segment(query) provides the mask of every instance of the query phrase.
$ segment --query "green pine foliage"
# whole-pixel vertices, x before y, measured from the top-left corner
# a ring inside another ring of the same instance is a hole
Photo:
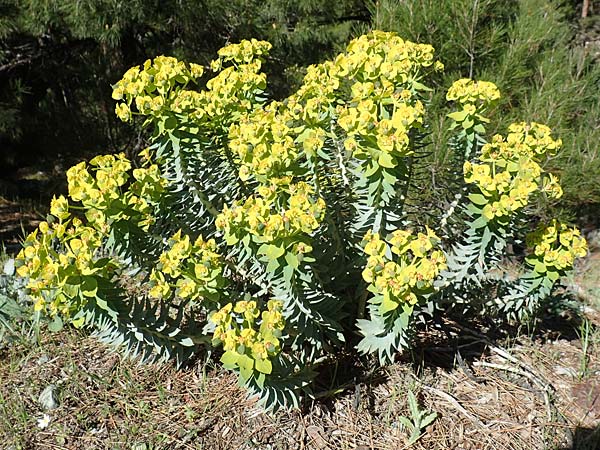
[[[15,166],[55,160],[117,151],[124,147],[141,149],[147,137],[115,120],[110,101],[110,87],[127,68],[160,54],[168,55],[207,65],[217,50],[227,43],[252,38],[268,39],[275,47],[268,62],[273,78],[270,88],[279,96],[287,95],[291,84],[301,81],[300,68],[332,54],[347,42],[354,22],[370,20],[360,1],[350,0],[338,2],[319,1],[171,0],[164,2],[106,0],[58,1],[34,0],[27,1],[3,0],[0,4],[0,140],[4,149],[0,158],[6,171]]]
[[[445,74],[436,80],[439,86],[447,88],[457,77],[469,77],[493,81],[504,92],[496,110],[491,112],[497,128],[490,130],[497,133],[519,117],[529,117],[533,120],[547,124],[560,135],[564,137],[563,152],[548,162],[548,169],[561,176],[565,194],[558,204],[558,213],[569,216],[595,208],[600,204],[599,185],[595,182],[600,176],[598,137],[599,130],[597,124],[600,119],[600,99],[597,94],[600,83],[600,69],[587,52],[575,43],[575,27],[568,22],[569,10],[561,2],[545,0],[522,0],[504,1],[492,0],[392,1],[382,0],[371,5],[373,25],[378,28],[398,32],[414,40],[429,42],[437,49],[446,67]],[[455,162],[447,146],[447,125],[443,120],[432,124],[431,144],[428,148],[434,169],[420,188],[429,191],[430,198],[438,198],[433,187],[443,183],[445,174],[452,171]],[[433,98],[433,109],[445,109],[442,96]]]

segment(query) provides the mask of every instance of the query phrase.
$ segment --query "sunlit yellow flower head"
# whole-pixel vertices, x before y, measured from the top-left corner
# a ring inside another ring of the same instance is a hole
[[[552,220],[549,224],[541,224],[532,232],[528,234],[526,242],[532,253],[527,258],[527,262],[533,267],[536,272],[556,271],[563,273],[571,269],[576,258],[583,257],[587,254],[587,243],[577,228],[570,228],[565,224],[561,223],[556,220]]]
[[[557,176],[545,173],[540,164],[543,157],[556,151],[560,146],[560,140],[551,139],[549,127],[535,123],[517,123],[509,126],[508,136],[495,135],[490,142],[483,145],[478,163],[466,161],[463,167],[465,181],[476,186],[485,199],[486,204],[479,202],[483,207],[482,214],[488,220],[506,217],[528,205],[531,195],[543,191],[549,198],[558,199],[563,195]]]
[[[464,104],[478,104],[487,105],[500,98],[500,93],[496,85],[490,82],[484,81],[473,81],[475,80],[464,78],[466,79],[460,79],[454,82],[448,91],[446,97],[447,101],[455,101]]]
[[[179,230],[169,239],[167,249],[158,257],[158,264],[150,274],[150,296],[156,298],[167,298],[173,294],[183,299],[198,301],[205,299],[213,301],[219,299],[221,288],[227,284],[223,274],[224,262],[216,247],[216,242],[212,239],[205,241],[201,235],[193,242],[190,237]]]
[[[446,258],[443,252],[436,248],[440,240],[430,228],[426,227],[425,233],[421,232],[415,234],[410,230],[396,230],[384,240],[378,233],[367,232],[363,240],[363,250],[368,256],[367,263],[362,273],[363,278],[370,286],[370,291],[382,296],[380,311],[386,313],[395,309],[403,303],[413,304],[417,302],[421,293],[431,288],[434,280],[442,270],[446,270]]]
[[[324,217],[326,205],[323,199],[315,194],[313,188],[305,182],[299,182],[280,187],[273,185],[271,187],[261,186],[257,196],[250,197],[245,201],[236,201],[230,207],[226,206],[216,220],[215,224],[231,242],[236,242],[248,233],[259,238],[261,242],[269,243],[278,240],[301,234],[310,235],[318,228]],[[283,189],[287,200],[283,208],[277,206],[280,196],[281,189]]]
[[[242,300],[235,303],[229,303],[210,315],[210,320],[215,326],[213,334],[213,345],[222,345],[225,352],[231,352],[238,355],[244,355],[248,357],[257,371],[270,374],[271,366],[269,360],[278,354],[281,350],[280,341],[285,325],[285,320],[283,316],[283,304],[280,300],[271,299],[260,309],[256,300]]]

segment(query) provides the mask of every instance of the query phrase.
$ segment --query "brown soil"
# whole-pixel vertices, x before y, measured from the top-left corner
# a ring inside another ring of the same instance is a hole
[[[0,197],[0,241],[9,252],[15,251],[18,247],[20,242],[26,234],[34,230],[41,221],[40,214],[31,210],[16,202],[10,201]]]
[[[377,371],[373,383],[352,385],[335,396],[307,404],[304,410],[267,415],[237,387],[233,375],[200,364],[179,372],[167,365],[139,365],[112,352],[92,338],[69,331],[44,336],[39,346],[27,347],[16,345],[0,354],[0,441],[16,448],[47,449],[79,449],[136,448],[143,449],[408,449],[408,431],[402,427],[398,417],[409,416],[406,393],[410,388],[417,396],[422,410],[436,412],[438,416],[410,449],[548,449],[567,450],[599,448],[600,437],[595,431],[600,424],[600,360],[596,340],[583,352],[581,339],[517,338],[506,348],[486,340],[476,333],[463,330],[466,339],[481,346],[484,354],[452,369],[430,367],[416,372],[409,360]],[[49,411],[50,425],[44,429],[38,428],[37,421],[44,413],[38,401],[39,393],[49,385],[56,386],[57,408]],[[436,352],[453,350],[437,346]]]

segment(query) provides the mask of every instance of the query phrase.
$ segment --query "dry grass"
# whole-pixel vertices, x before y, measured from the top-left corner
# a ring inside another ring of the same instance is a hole
[[[422,409],[437,412],[438,418],[410,449],[594,449],[599,442],[597,436],[588,436],[587,447],[581,435],[600,424],[600,364],[596,340],[588,350],[586,374],[578,373],[582,357],[581,340],[539,340],[520,338],[508,351],[488,342],[478,342],[485,347],[484,355],[450,370],[440,367],[425,367],[417,376],[411,363],[399,363],[378,372],[370,383],[362,383],[332,399],[307,405],[305,410],[266,415],[246,398],[231,375],[199,364],[180,372],[167,365],[138,365],[99,345],[94,339],[69,331],[44,336],[39,345],[19,344],[3,352],[0,367],[0,440],[2,448],[49,449],[394,449],[407,448],[408,434],[400,425],[399,416],[409,416],[405,393],[409,389],[416,393]],[[54,385],[58,407],[48,412],[52,420],[46,429],[39,429],[36,422],[44,413],[38,401],[39,394],[49,385]]]
[[[600,447],[600,297],[595,297],[600,271],[600,259],[597,252],[583,265],[584,269],[575,279],[579,291],[586,292],[586,319],[581,327],[555,317],[538,333],[494,340],[488,335],[448,320],[443,328],[425,331],[415,352],[388,368],[367,370],[369,361],[340,363],[336,385],[324,375],[318,400],[306,404],[303,410],[266,415],[236,386],[235,377],[200,361],[180,372],[169,365],[139,365],[111,351],[92,338],[72,330],[43,335],[40,342],[22,341],[0,350],[0,449],[270,449],[418,449],[592,450]],[[421,410],[439,415],[414,444],[409,445],[409,431],[402,426],[400,417],[411,418],[406,394],[409,389],[416,394]],[[44,412],[39,401],[40,393],[52,384],[58,407]],[[47,412],[51,419],[48,428],[38,428],[38,420]]]

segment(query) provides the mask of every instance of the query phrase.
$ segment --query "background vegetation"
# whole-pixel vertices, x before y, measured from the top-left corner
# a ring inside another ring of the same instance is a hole
[[[270,67],[275,82],[271,87],[275,92],[287,90],[286,78],[294,74],[282,73],[284,66],[305,65],[317,61],[348,40],[354,23],[370,19],[360,1],[308,1],[211,0],[155,1],[87,0],[75,2],[70,0],[46,1],[0,0],[0,144],[3,148],[0,163],[5,176],[17,167],[42,160],[58,165],[57,171],[64,168],[66,156],[78,158],[101,152],[120,151],[141,145],[139,136],[119,124],[114,114],[114,102],[111,98],[111,87],[127,69],[159,54],[171,55],[202,64],[208,64],[218,49],[228,42],[236,42],[244,38],[266,39],[276,44]]]
[[[502,91],[502,99],[491,120],[499,126],[494,132],[500,132],[510,123],[524,117],[549,125],[563,140],[563,150],[551,164],[551,170],[561,174],[565,195],[560,205],[574,212],[597,208],[600,201],[600,185],[597,181],[600,175],[599,140],[600,98],[597,93],[600,83],[600,68],[588,50],[574,44],[577,30],[572,20],[575,11],[572,5],[548,0],[472,1],[468,0],[416,1],[396,2],[392,0],[383,0],[371,9],[374,27],[396,31],[410,39],[430,43],[435,47],[447,68],[439,82],[445,88],[457,77],[473,77],[494,82]],[[432,172],[443,170],[449,163],[444,146],[447,123],[441,122],[433,131],[433,161]],[[445,99],[440,96],[432,100],[443,109]],[[424,188],[433,185],[425,182]]]
[[[564,150],[551,164],[550,170],[562,173],[565,195],[559,207],[569,210],[573,219],[579,211],[596,211],[600,202],[600,159],[598,155],[600,103],[597,93],[600,82],[600,70],[593,55],[595,46],[580,45],[582,40],[578,20],[580,3],[551,0],[448,0],[308,1],[254,0],[154,1],[86,0],[82,1],[0,0],[0,168],[1,190],[36,195],[37,186],[5,184],[17,178],[16,169],[37,164],[59,176],[72,162],[99,153],[127,150],[131,154],[143,144],[143,138],[116,121],[110,87],[127,68],[161,53],[207,65],[216,50],[226,43],[252,37],[272,41],[274,47],[267,71],[270,75],[270,93],[281,98],[300,80],[303,66],[325,59],[344,46],[349,39],[371,27],[396,32],[410,40],[433,44],[447,70],[436,82],[446,89],[455,78],[471,76],[496,82],[504,96],[493,118],[500,130],[519,116],[549,124],[564,141]],[[432,174],[452,164],[444,146],[447,124],[442,121],[432,128]],[[423,189],[434,199],[435,180],[425,177]],[[593,30],[595,19],[593,1],[584,25]],[[433,101],[432,115],[446,106],[440,94]]]

